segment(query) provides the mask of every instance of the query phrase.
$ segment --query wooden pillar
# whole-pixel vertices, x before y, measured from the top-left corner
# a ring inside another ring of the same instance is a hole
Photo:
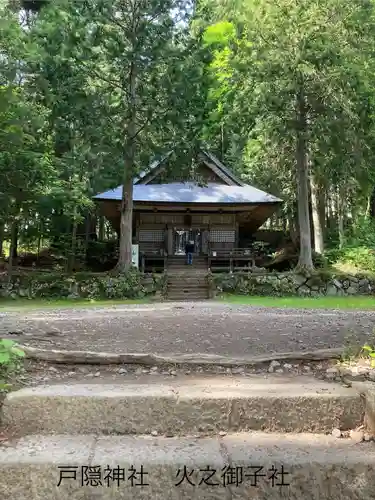
[[[235,248],[239,248],[239,224],[236,219],[235,226]]]
[[[202,252],[204,255],[208,255],[209,253],[209,231],[206,229],[205,228],[202,232]]]
[[[167,251],[168,255],[173,255],[173,231],[172,227],[168,227],[167,230]]]
[[[139,244],[139,238],[140,220],[139,215],[140,214],[136,213],[134,221],[135,227],[135,239],[134,243],[137,244]]]

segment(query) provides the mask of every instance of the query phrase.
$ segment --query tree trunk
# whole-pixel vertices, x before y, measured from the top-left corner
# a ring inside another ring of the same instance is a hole
[[[100,215],[99,218],[99,229],[98,231],[99,235],[99,239],[100,241],[104,241],[105,237],[105,225],[104,216]]]
[[[365,215],[366,218],[369,218],[371,211],[371,196],[370,194],[367,198],[366,210]]]
[[[317,195],[318,207],[318,213],[319,215],[322,232],[323,238],[323,248],[327,232],[326,215],[326,190],[325,190],[322,185],[321,187],[318,191]]]
[[[288,226],[288,220],[284,213],[281,219],[281,227],[284,234],[288,233],[287,232]]]
[[[289,211],[288,209],[287,219],[288,217],[288,224],[290,239],[296,249],[299,245],[299,235],[296,210],[295,212],[294,208],[293,208]]]
[[[3,253],[4,235],[5,226],[3,222],[1,222],[0,225],[0,260],[2,257]]]
[[[374,218],[375,218],[375,187],[374,187],[371,193],[369,205],[369,212],[371,217]]]
[[[75,213],[72,230],[71,239],[71,244],[70,253],[68,261],[67,271],[70,272],[74,271],[76,257],[77,237],[77,232],[78,224],[76,219],[77,215],[76,210]]]
[[[95,214],[89,212],[85,218],[84,225],[85,229],[84,242],[83,253],[86,261],[88,253],[89,245],[90,241],[97,241],[97,218]]]
[[[120,273],[125,272],[132,266],[132,246],[133,212],[133,177],[135,165],[136,127],[136,86],[137,82],[135,61],[133,60],[130,65],[128,103],[129,115],[127,129],[127,139],[125,149],[125,158],[123,188],[120,218],[120,229],[119,258],[116,268],[116,272]],[[134,38],[133,42],[135,48],[136,39]]]
[[[18,219],[15,219],[13,223],[12,222],[11,233],[10,250],[9,254],[9,258],[12,258],[12,262],[16,259],[18,258],[18,242],[19,228],[19,224]]]
[[[344,211],[345,213],[344,206],[345,188],[342,184],[338,190],[337,195],[337,219],[338,227],[339,243],[339,247],[342,248],[345,246],[345,228]]]
[[[324,250],[324,240],[322,222],[321,215],[321,211],[319,195],[319,188],[315,178],[314,174],[310,174],[311,199],[312,209],[312,213],[314,237],[314,249],[318,254],[322,254]]]
[[[337,201],[336,191],[332,188],[328,191],[327,198],[327,212],[328,216],[327,221],[327,227],[331,234],[337,230],[337,205],[336,201]]]
[[[224,162],[224,153],[225,149],[224,140],[224,125],[225,124],[221,123],[221,161]]]
[[[133,201],[133,180],[131,176],[123,185],[123,194],[121,206],[120,232],[119,253],[119,257],[117,267],[117,272],[124,272],[130,268],[132,264],[132,233],[133,211],[132,207]]]
[[[43,223],[43,219],[41,219],[39,223],[39,228],[37,244],[37,260],[39,260],[41,248],[42,246],[42,242],[44,227],[43,229],[44,224]]]
[[[297,270],[304,271],[310,271],[314,269],[312,258],[311,235],[311,229],[309,209],[309,171],[307,156],[307,115],[305,97],[302,84],[296,97],[296,160],[297,178],[298,200],[298,214],[300,241],[300,250],[299,259],[297,265]]]
[[[11,284],[14,261],[17,257],[18,234],[18,220],[14,219],[11,224],[10,241],[10,246],[8,264],[8,282]]]

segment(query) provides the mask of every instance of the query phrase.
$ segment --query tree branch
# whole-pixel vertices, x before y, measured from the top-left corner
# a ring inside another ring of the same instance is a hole
[[[81,65],[81,68],[85,68],[89,73],[91,72],[96,78],[109,84],[114,88],[120,89],[121,90],[127,94],[127,90],[121,83],[106,77],[99,73],[98,71],[91,67],[88,67],[88,65],[82,62],[77,60],[78,65]]]

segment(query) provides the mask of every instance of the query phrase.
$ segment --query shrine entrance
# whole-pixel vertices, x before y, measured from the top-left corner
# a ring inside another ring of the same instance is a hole
[[[202,251],[202,234],[200,229],[191,229],[175,228],[174,230],[173,243],[174,255],[185,255],[185,248],[186,244],[190,241],[194,241],[195,249],[195,254],[199,255]]]

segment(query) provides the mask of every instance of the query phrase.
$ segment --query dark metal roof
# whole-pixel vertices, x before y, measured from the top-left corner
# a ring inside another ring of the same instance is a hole
[[[133,201],[137,202],[177,203],[230,204],[277,203],[283,201],[275,197],[249,185],[235,186],[230,186],[215,184],[209,184],[204,187],[198,186],[192,182],[186,183],[154,184],[134,184]],[[122,196],[122,185],[115,189],[97,195],[93,199],[120,201]]]

